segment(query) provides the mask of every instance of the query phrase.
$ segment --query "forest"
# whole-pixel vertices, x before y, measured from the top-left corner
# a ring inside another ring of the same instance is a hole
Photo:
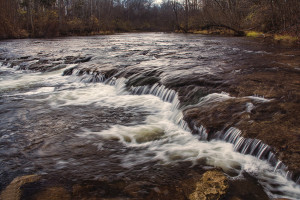
[[[299,38],[300,32],[300,0],[164,0],[158,3],[152,0],[0,0],[0,39],[13,38],[42,37],[54,37],[59,36],[82,35],[107,34],[118,32],[148,31],[181,32],[189,32],[206,29],[212,27],[222,27],[230,29],[239,35],[241,30],[256,31],[273,34],[277,33],[291,35]]]

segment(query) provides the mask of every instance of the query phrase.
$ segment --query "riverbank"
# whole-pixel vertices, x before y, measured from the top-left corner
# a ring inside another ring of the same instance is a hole
[[[241,31],[245,33],[244,34],[243,36],[260,40],[262,40],[265,42],[279,43],[280,44],[294,46],[299,46],[300,44],[300,39],[299,37],[288,34],[276,34],[266,33],[255,31]],[[213,35],[234,36],[235,36],[236,33],[234,31],[226,29],[211,29],[209,30],[192,30],[188,32],[194,34]]]

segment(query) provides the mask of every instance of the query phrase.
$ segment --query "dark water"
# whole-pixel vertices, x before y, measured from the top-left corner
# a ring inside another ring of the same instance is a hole
[[[226,85],[222,76],[230,77],[234,73],[245,73],[258,65],[269,65],[272,61],[272,69],[281,66],[283,59],[290,69],[299,70],[299,63],[292,51],[270,46],[242,38],[213,37],[194,35],[149,33],[145,34],[125,34],[106,36],[63,38],[59,39],[36,39],[1,41],[0,46],[0,113],[1,117],[0,128],[0,188],[4,189],[15,177],[27,174],[40,174],[53,179],[60,177],[68,181],[116,179],[135,179],[141,177],[153,181],[172,176],[173,170],[189,170],[191,166],[199,166],[203,169],[218,167],[222,169],[233,179],[242,179],[245,171],[259,181],[270,198],[285,197],[295,199],[300,198],[300,187],[279,172],[274,172],[274,168],[266,162],[249,155],[243,155],[235,151],[232,144],[217,140],[210,141],[200,140],[199,136],[191,134],[184,121],[179,102],[183,105],[190,105],[200,99],[187,99],[188,95],[182,96],[161,86],[177,90],[195,90],[196,86],[214,88],[218,98],[208,98],[207,101],[219,101],[225,98],[231,98],[229,94],[222,92]],[[155,96],[150,94],[150,86],[159,82]],[[143,85],[150,85],[148,88],[136,88]],[[202,96],[210,94],[208,89]],[[164,177],[161,173],[172,175]],[[63,73],[70,76],[62,76]]]

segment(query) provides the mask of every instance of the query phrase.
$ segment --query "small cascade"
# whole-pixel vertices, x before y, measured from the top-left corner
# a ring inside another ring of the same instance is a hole
[[[183,115],[179,108],[180,103],[178,98],[178,94],[174,90],[166,88],[164,85],[159,85],[157,82],[153,85],[138,86],[136,87],[132,86],[129,90],[132,94],[137,95],[141,95],[150,94],[158,97],[163,101],[172,103],[172,109],[173,113],[171,117],[171,119],[183,129],[187,131],[191,132],[190,128],[188,127],[188,123],[183,119]]]
[[[189,132],[191,132],[190,128],[188,127],[188,123],[183,119],[183,115],[182,112],[175,107],[177,105],[173,103],[175,102],[172,102],[172,109],[173,113],[171,117],[171,119],[174,123],[178,125],[183,129]]]
[[[195,124],[193,127],[193,130],[195,130],[197,134],[198,135],[199,135],[201,140],[207,140],[208,138],[208,134],[206,129],[202,125],[199,127],[198,128]]]
[[[176,92],[173,90],[167,88],[163,85],[159,85],[158,83],[153,84],[155,85],[149,86],[150,85],[140,86],[134,87],[133,85],[130,89],[131,93],[137,95],[147,94],[151,94],[158,97],[164,101],[172,103],[176,95]]]
[[[112,86],[116,85],[116,83],[117,79],[114,77],[110,77],[110,78],[105,80],[104,83],[109,85],[113,85]]]
[[[287,166],[282,163],[283,162],[277,159],[275,154],[270,146],[257,139],[245,138],[241,136],[241,130],[231,127],[224,133],[219,131],[216,135],[216,139],[222,140],[233,144],[234,146],[234,150],[243,154],[247,155],[251,155],[257,157],[258,159],[265,160],[269,163],[274,167],[274,171],[278,172],[285,176],[287,179],[292,180],[293,178],[293,174],[289,171],[287,171]],[[295,181],[298,185],[300,180],[300,179],[298,176]]]
[[[77,77],[75,78],[77,79],[81,82],[90,83],[104,82],[106,80],[105,76],[101,72],[95,71],[88,71],[80,69],[73,69],[72,75]]]
[[[180,103],[178,98],[178,94],[174,90],[166,88],[164,85],[160,85],[156,83],[156,84],[152,85],[138,86],[136,87],[132,86],[129,88],[129,92],[133,95],[143,95],[150,94],[158,97],[163,101],[168,102],[172,104],[172,109],[173,113],[171,117],[171,120],[175,122],[174,123],[178,125],[183,129],[187,131],[191,132],[190,128],[188,127],[188,123],[183,119],[183,115],[181,110],[179,110],[179,107]],[[127,79],[123,78],[118,78],[112,77],[104,81],[105,84],[112,85],[114,86],[122,93],[126,92],[126,85]]]
[[[270,152],[271,152],[271,147],[263,143],[262,144],[262,140],[245,138],[241,136],[241,131],[238,129],[231,127],[223,134],[219,134],[219,139],[223,140],[230,143],[234,144],[234,150],[243,154],[249,154],[263,160],[267,160]]]

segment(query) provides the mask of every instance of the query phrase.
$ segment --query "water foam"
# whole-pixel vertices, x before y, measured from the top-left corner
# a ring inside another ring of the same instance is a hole
[[[264,102],[269,102],[273,99],[267,99],[263,96],[254,95],[252,96],[247,96],[246,98],[252,99],[253,100],[259,102],[266,103]]]
[[[66,79],[65,78],[61,76],[63,69],[56,71],[44,73],[24,70],[19,70],[17,65],[13,68],[11,68],[10,64],[1,67],[1,72],[5,72],[5,76],[0,76],[0,80],[1,82],[0,87],[0,91],[16,91],[18,95],[22,95],[26,93],[28,94],[26,95],[44,93],[48,90],[47,92],[51,92],[50,90],[55,86],[66,83]],[[30,91],[23,93],[19,90],[24,90],[22,89],[30,90]],[[44,89],[40,88],[37,87],[44,87]]]

